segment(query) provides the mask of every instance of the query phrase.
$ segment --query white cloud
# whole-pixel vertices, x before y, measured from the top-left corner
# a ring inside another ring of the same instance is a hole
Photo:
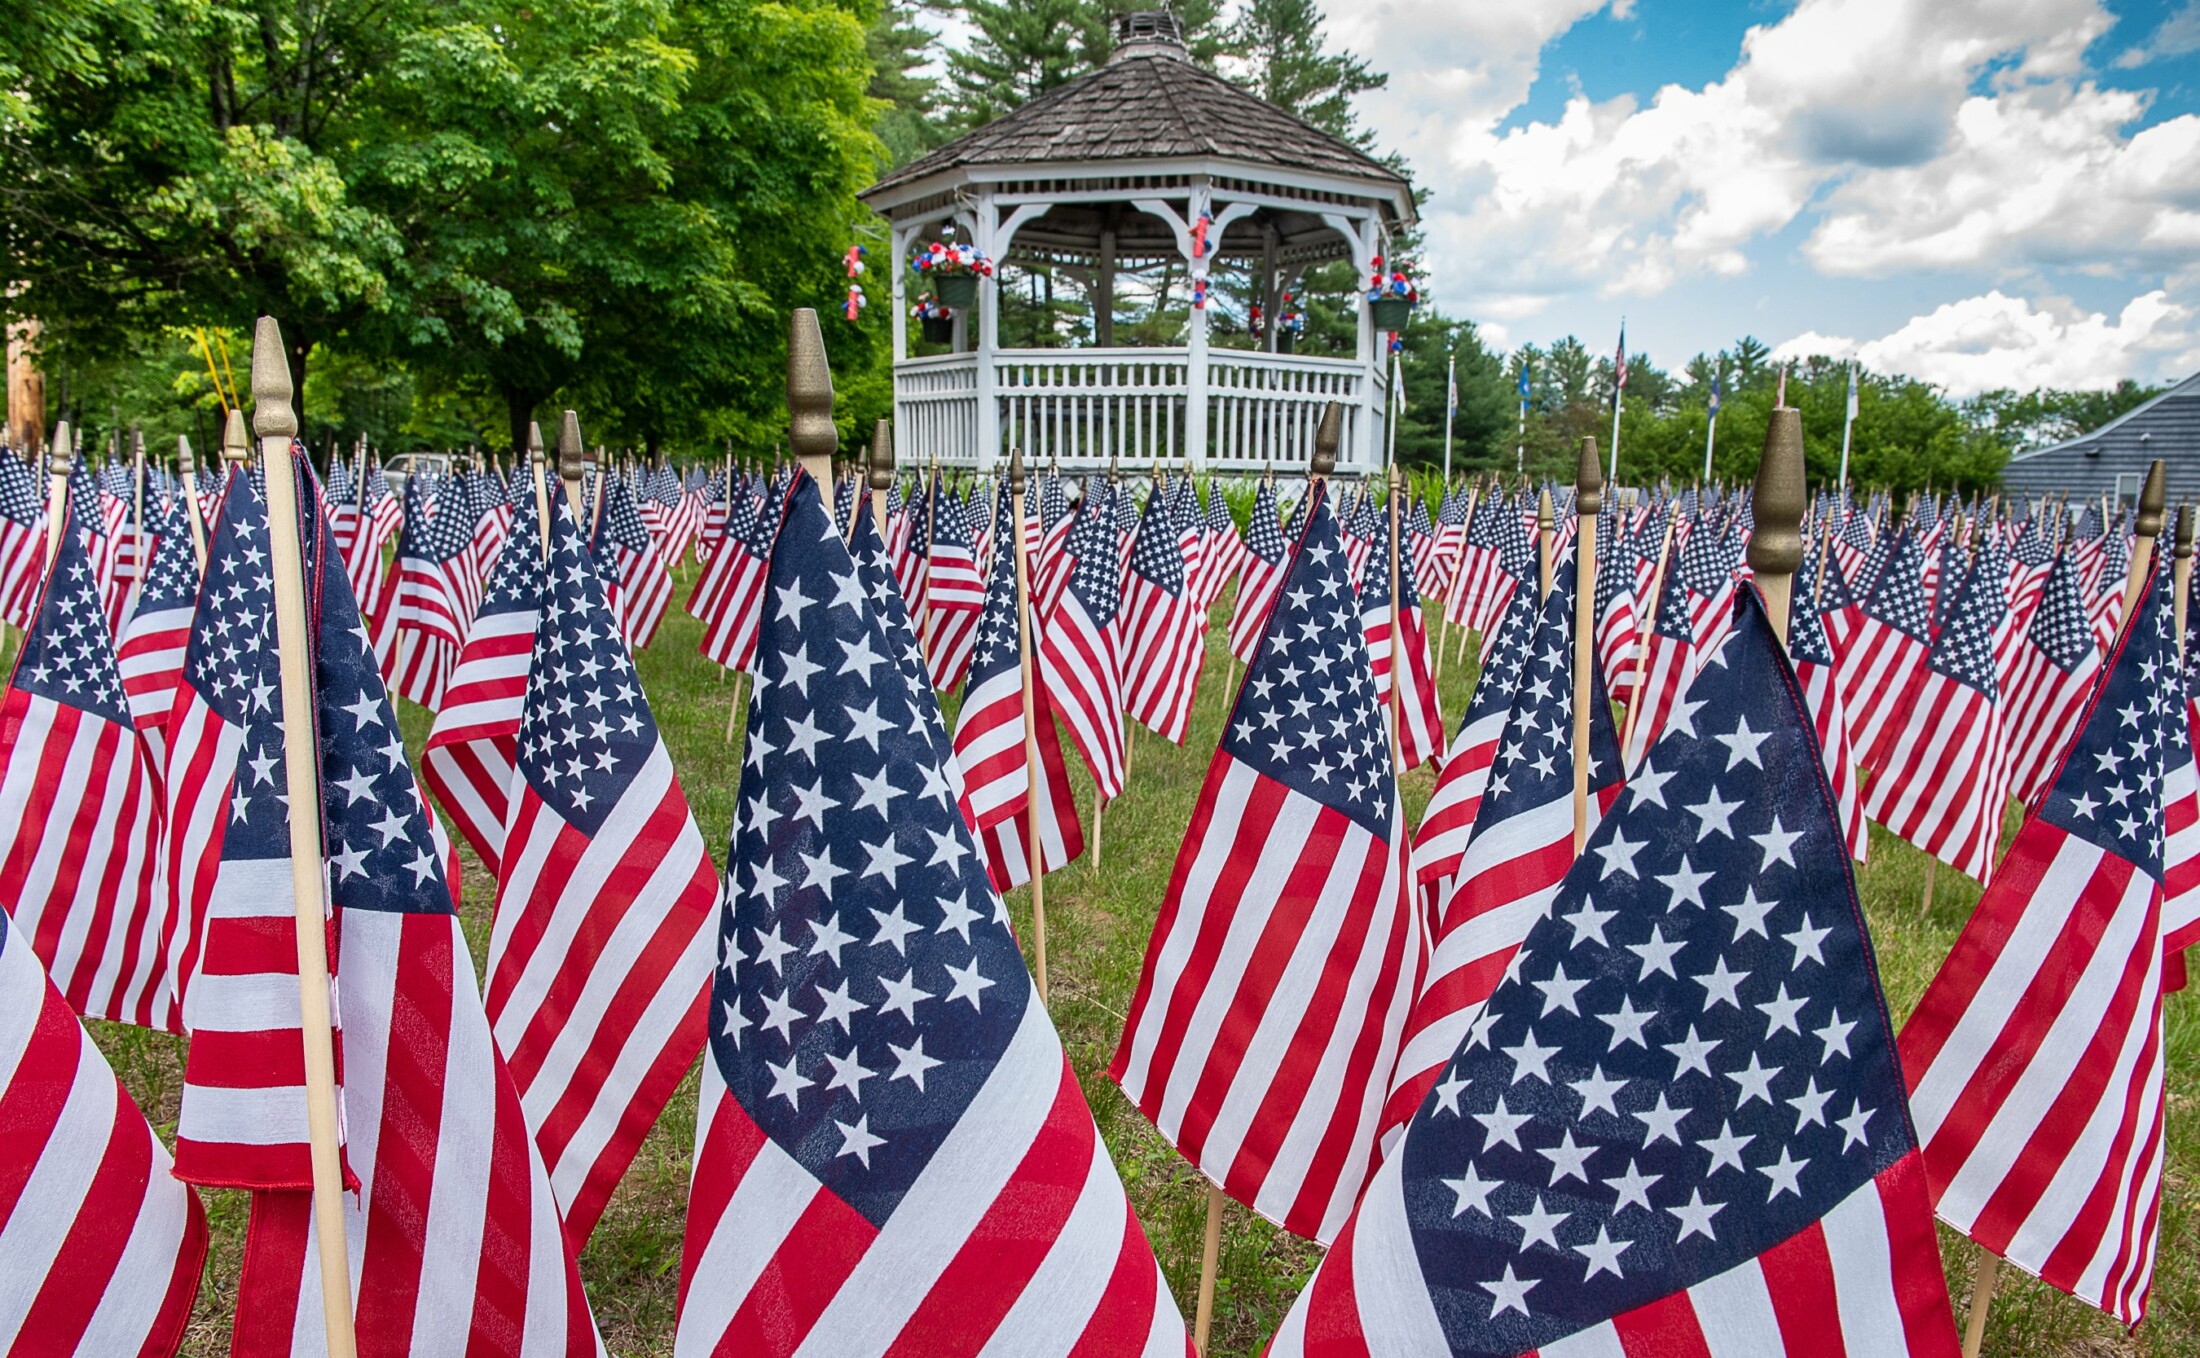
[[[1776,360],[1819,354],[1858,358],[1867,369],[1911,375],[1937,384],[1958,397],[2003,387],[2021,390],[2039,386],[2082,388],[2100,385],[2107,374],[2173,378],[2188,375],[2200,362],[2200,308],[2177,301],[2165,287],[2132,298],[2114,318],[2057,300],[2033,301],[1994,291],[1945,304],[1872,341],[1806,332],[1773,348]]]
[[[2154,62],[2200,52],[2200,0],[2187,0],[2181,8],[2167,17],[2156,31],[2146,42],[2123,53],[2117,58],[2116,65],[2122,68],[2134,68]]]

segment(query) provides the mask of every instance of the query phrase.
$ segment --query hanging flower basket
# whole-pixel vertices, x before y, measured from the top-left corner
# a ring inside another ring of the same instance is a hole
[[[1297,333],[1287,329],[1278,331],[1276,338],[1276,352],[1280,354],[1290,354],[1295,352],[1295,344]]]
[[[968,308],[976,303],[979,286],[979,276],[973,273],[954,273],[936,277],[933,282],[940,299],[950,307]]]
[[[911,314],[919,320],[922,339],[929,343],[952,344],[954,331],[953,311],[934,297],[926,295],[911,307]]]
[[[1413,276],[1414,266],[1410,260],[1399,260],[1387,272],[1382,258],[1378,255],[1373,261],[1373,275],[1367,290],[1370,318],[1376,329],[1396,332],[1406,328],[1419,298],[1417,284]]]

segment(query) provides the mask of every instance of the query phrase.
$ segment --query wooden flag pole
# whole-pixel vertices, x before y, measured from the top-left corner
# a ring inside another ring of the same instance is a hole
[[[546,569],[551,561],[551,506],[548,487],[548,472],[545,447],[539,423],[530,422],[527,454],[538,521],[540,550]]]
[[[2184,655],[2186,616],[2189,600],[2195,536],[2194,507],[2190,502],[2180,505],[2175,523],[2173,577],[2174,597],[2174,625],[2179,659]]]
[[[48,455],[48,472],[45,561],[46,573],[50,573],[57,555],[67,514],[68,483],[74,468],[74,445],[70,422],[65,419],[57,422]]]
[[[886,540],[888,524],[887,503],[895,475],[895,458],[890,421],[881,417],[875,424],[865,481],[865,498],[882,547]],[[850,518],[850,535],[852,540],[857,515],[852,511]]]
[[[202,576],[206,566],[208,550],[206,530],[201,513],[197,489],[195,456],[186,436],[178,435],[177,459],[188,523],[198,563]]]
[[[1537,508],[1538,567],[1539,571],[1539,599],[1547,597],[1552,587],[1553,576],[1554,516],[1553,501],[1549,490],[1546,486],[1539,493]]]
[[[1440,618],[1444,630],[1438,645],[1432,681],[1440,684],[1445,660],[1446,645],[1451,639],[1449,618],[1456,606],[1458,593],[1465,573],[1466,534],[1471,527],[1481,487],[1477,484],[1470,487],[1458,553],[1453,561]],[[1462,653],[1466,628],[1463,622],[1458,628]]]
[[[331,1358],[355,1358],[355,1343],[340,1156],[340,1129],[333,1046],[318,756],[300,517],[291,443],[297,430],[289,371],[277,321],[264,315],[257,322],[251,372],[255,428],[261,443],[271,545],[270,568],[281,679],[280,697],[311,1168],[314,1223],[327,1350]]]
[[[1599,519],[1603,503],[1604,485],[1594,436],[1583,436],[1580,443],[1576,482],[1577,546],[1577,570],[1573,649],[1572,743],[1573,777],[1572,783],[1573,853],[1580,856],[1588,835],[1588,800],[1590,765],[1590,729],[1594,688],[1592,682],[1597,659],[1595,646],[1597,558]]]
[[[1991,1302],[1995,1289],[2001,1260],[1998,1256],[1981,1248],[1977,1251],[1980,1257],[1975,1275],[1962,1349],[1963,1358],[1979,1358]]]
[[[146,483],[146,465],[145,446],[142,428],[132,428],[133,487],[133,526],[136,581],[142,583],[150,567],[149,553],[146,543],[144,507]]]
[[[1667,509],[1667,518],[1657,559],[1654,563],[1646,609],[1638,613],[1637,643],[1632,684],[1628,692],[1626,719],[1621,738],[1623,761],[1642,706],[1641,695],[1646,673],[1649,636],[1655,628],[1663,590],[1664,578],[1679,515],[1677,506]]]
[[[1009,464],[1009,487],[1015,569],[1016,607],[1019,632],[1019,656],[1024,722],[1024,754],[1027,782],[1026,851],[1031,883],[1035,982],[1042,1005],[1048,1001],[1049,983],[1044,887],[1045,871],[1041,840],[1040,787],[1043,777],[1039,749],[1033,613],[1030,605],[1027,531],[1022,509],[1025,473],[1021,448],[1012,446]]]
[[[1402,523],[1400,507],[1402,480],[1394,463],[1387,469],[1388,571],[1391,616],[1388,642],[1390,686],[1387,698],[1390,748],[1395,778],[1402,778],[1405,771],[1402,754],[1402,702],[1404,654],[1401,599],[1400,538]]]

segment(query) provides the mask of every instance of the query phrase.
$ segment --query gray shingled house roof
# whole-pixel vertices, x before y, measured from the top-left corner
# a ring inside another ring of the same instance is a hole
[[[865,199],[959,167],[1206,157],[1265,167],[1372,181],[1386,194],[1406,187],[1402,176],[1351,144],[1321,131],[1189,61],[1180,43],[1148,39],[1123,44],[1105,65],[888,174],[864,192]]]
[[[2173,500],[2200,498],[2200,375],[2196,375],[2087,434],[2059,444],[2013,455],[2003,469],[2002,485],[2011,492],[2039,493],[2062,491],[2081,497],[2134,488],[2157,457],[2166,462],[2168,492]]]

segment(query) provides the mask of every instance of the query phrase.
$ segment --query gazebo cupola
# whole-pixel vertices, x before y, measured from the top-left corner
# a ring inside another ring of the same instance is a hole
[[[1363,282],[1392,232],[1414,220],[1410,185],[1386,165],[1192,63],[1172,14],[1139,11],[1117,19],[1117,44],[1107,64],[890,173],[861,196],[891,223],[896,455],[988,468],[1013,444],[1073,468],[1189,457],[1195,468],[1248,470],[1303,461],[1324,404],[1336,399],[1348,412],[1339,470],[1369,471],[1380,464],[1387,392],[1383,338],[1359,300],[1356,351],[1344,357],[1277,352],[1282,296],[1309,265],[1348,259]],[[1068,280],[1085,296],[1090,323],[1054,347],[1004,348],[1000,325],[1001,277],[983,279],[973,304],[957,309],[938,352],[913,353],[910,309],[919,285],[906,257],[948,232],[999,265]],[[1197,282],[1226,277],[1269,318],[1261,342],[1241,348],[1210,343],[1213,306],[1192,305],[1172,344],[1124,344],[1119,309],[1126,283],[1156,297],[1155,271],[1176,285],[1157,294],[1185,308]]]

